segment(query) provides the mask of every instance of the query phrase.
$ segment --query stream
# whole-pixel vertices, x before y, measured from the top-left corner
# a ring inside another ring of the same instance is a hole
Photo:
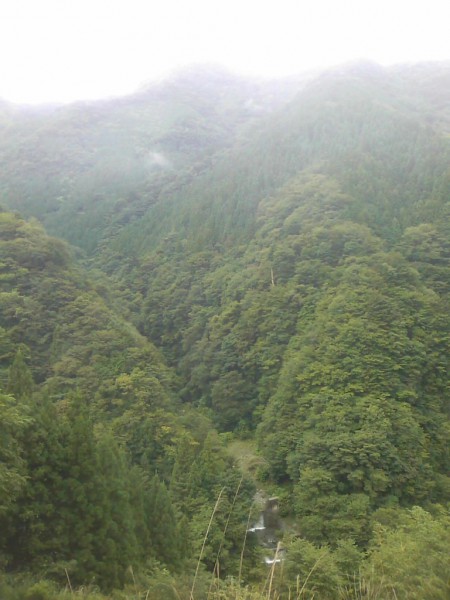
[[[259,516],[256,522],[248,529],[248,533],[256,536],[259,544],[267,550],[264,561],[268,565],[272,565],[283,561],[285,552],[280,543],[279,535],[285,528],[284,524],[279,514],[279,501],[277,497],[265,497],[260,491],[255,496],[255,501],[262,506]]]

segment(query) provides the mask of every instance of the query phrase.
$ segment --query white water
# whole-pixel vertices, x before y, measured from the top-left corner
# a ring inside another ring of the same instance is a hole
[[[263,516],[262,512],[257,522],[252,527],[248,529],[248,532],[252,532],[261,531],[266,529],[264,522],[264,514]]]

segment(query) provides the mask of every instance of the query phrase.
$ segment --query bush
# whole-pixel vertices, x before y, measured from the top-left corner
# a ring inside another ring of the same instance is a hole
[[[24,600],[57,600],[53,586],[48,582],[42,581],[33,585],[26,591],[24,596]]]

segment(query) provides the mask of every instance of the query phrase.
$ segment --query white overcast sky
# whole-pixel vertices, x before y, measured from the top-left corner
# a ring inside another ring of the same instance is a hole
[[[367,58],[384,64],[450,59],[450,0],[253,0],[25,0],[0,0],[0,97],[11,101],[32,103],[96,98],[132,92],[143,83],[185,64],[203,62],[220,63],[239,73],[269,76],[286,75],[317,67],[324,67],[359,58]]]

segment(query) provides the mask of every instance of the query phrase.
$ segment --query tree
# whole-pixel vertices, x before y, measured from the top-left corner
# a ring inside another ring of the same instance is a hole
[[[388,591],[395,590],[395,597],[399,600],[443,600],[448,598],[450,593],[450,568],[448,560],[448,548],[450,544],[450,521],[448,512],[439,508],[433,515],[421,508],[415,507],[406,513],[397,513],[394,527],[376,526],[375,536],[370,548],[370,552],[362,573],[372,584]]]
[[[147,526],[151,542],[151,549],[153,557],[160,562],[170,567],[174,568],[178,567],[181,559],[180,550],[183,544],[178,538],[179,530],[175,513],[170,496],[164,483],[162,483],[156,474],[151,481],[146,494],[146,501],[145,506]]]
[[[0,392],[0,503],[0,517],[4,517],[5,514],[15,501],[25,483],[22,450],[20,442],[22,431],[31,420],[25,411],[21,409],[12,396],[6,395]]]
[[[28,400],[32,394],[33,388],[33,380],[31,372],[25,362],[22,348],[20,346],[17,351],[13,362],[9,370],[7,388],[7,392],[13,395],[19,400]]]
[[[339,598],[339,589],[344,581],[330,549],[325,546],[317,547],[304,539],[297,539],[288,545],[285,563],[283,567],[284,588],[289,587],[292,593],[302,590],[304,597],[313,597],[317,595],[325,600],[333,600]]]

